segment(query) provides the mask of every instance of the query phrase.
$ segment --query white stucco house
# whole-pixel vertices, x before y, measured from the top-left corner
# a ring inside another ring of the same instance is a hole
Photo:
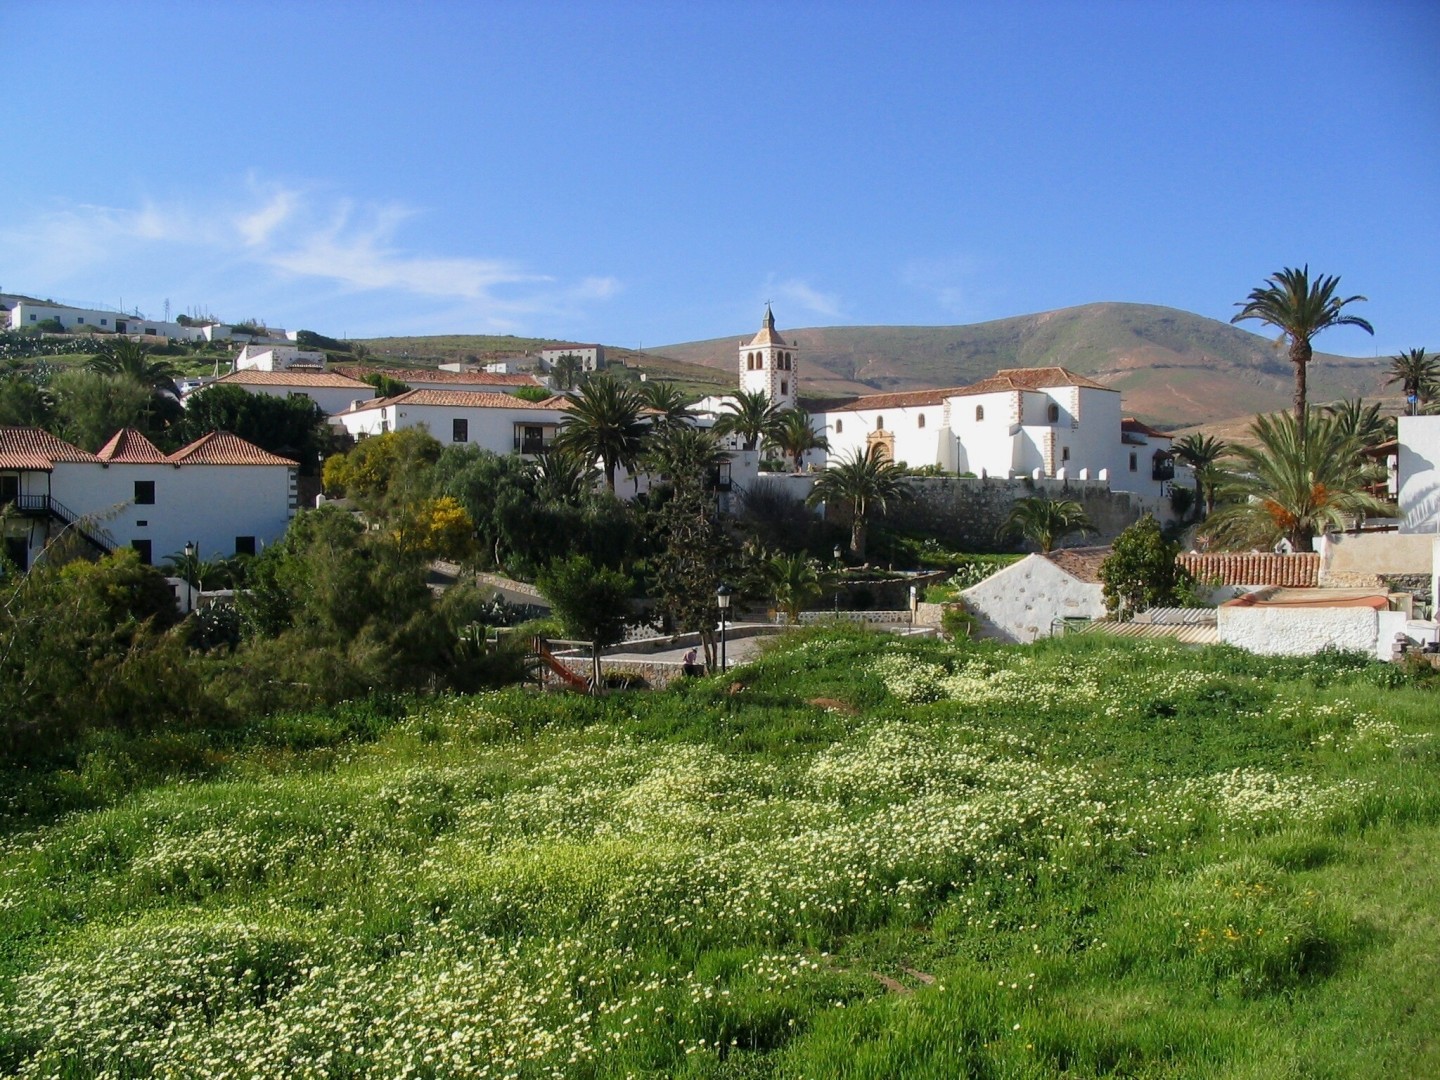
[[[470,444],[499,454],[518,453],[529,455],[542,453],[550,446],[566,414],[569,400],[558,396],[533,404],[504,393],[423,389],[413,389],[398,396],[361,402],[332,416],[332,420],[356,438],[420,427],[445,444]]]
[[[358,402],[368,402],[375,398],[377,390],[371,385],[335,372],[300,371],[273,371],[246,369],[225,375],[191,391],[182,401],[216,386],[235,385],[251,393],[280,397],[302,396],[310,398],[327,414],[333,414],[349,408]]]
[[[326,356],[323,351],[302,349],[296,346],[268,344],[245,344],[232,362],[234,371],[254,370],[267,372],[294,371],[323,372],[326,368]]]
[[[541,369],[547,371],[552,370],[556,362],[566,355],[573,355],[579,360],[582,370],[586,372],[597,372],[606,366],[605,350],[603,345],[595,344],[572,344],[552,347],[539,350],[538,355]]]
[[[1412,623],[1406,597],[1394,596],[1381,589],[1294,589],[1272,588],[1250,593],[1219,605],[1217,612],[1218,637],[1224,643],[1265,655],[1308,655],[1330,648],[1363,652],[1382,660],[1388,660],[1397,634],[1424,641],[1426,633],[1433,634],[1433,624]]]
[[[214,432],[171,454],[165,454],[135,430],[122,430],[94,455],[37,428],[0,427],[0,503],[13,509],[4,522],[6,554],[19,566],[29,568],[50,540],[69,529],[101,552],[131,546],[147,564],[181,552],[187,542],[197,543],[202,559],[254,553],[283,534],[297,507],[297,464],[226,432]]]
[[[965,608],[981,622],[980,636],[1012,643],[1027,643],[1056,633],[1067,619],[1094,620],[1106,615],[1098,567],[1110,553],[1109,547],[1083,547],[1029,555],[960,593]]]

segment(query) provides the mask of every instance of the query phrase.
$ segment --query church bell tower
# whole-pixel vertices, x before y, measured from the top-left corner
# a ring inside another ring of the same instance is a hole
[[[781,409],[792,409],[796,407],[797,391],[794,367],[795,345],[785,343],[776,331],[773,314],[768,301],[761,329],[748,343],[741,343],[739,350],[740,390],[747,392],[763,391],[771,403]]]

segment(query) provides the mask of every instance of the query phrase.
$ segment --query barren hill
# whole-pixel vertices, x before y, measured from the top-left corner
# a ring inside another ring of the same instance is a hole
[[[780,328],[801,349],[797,369],[804,395],[813,397],[964,385],[1004,368],[1060,364],[1122,391],[1127,412],[1159,426],[1199,424],[1288,407],[1293,393],[1293,372],[1283,349],[1270,339],[1217,320],[1166,307],[1124,303],[1099,303],[971,325],[939,327],[884,327]],[[1317,403],[1354,396],[1398,398],[1391,388],[1382,387],[1385,361],[1316,353],[1309,375],[1310,398]],[[734,337],[658,347],[655,354],[734,373],[738,343],[748,334]]]

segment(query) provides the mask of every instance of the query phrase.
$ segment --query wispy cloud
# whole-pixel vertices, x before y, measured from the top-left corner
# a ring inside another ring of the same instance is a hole
[[[770,287],[774,294],[782,300],[812,314],[831,319],[843,319],[844,315],[840,300],[836,295],[819,291],[801,279],[791,279],[786,281],[771,284]]]
[[[97,284],[128,273],[142,259],[153,279],[159,266],[167,268],[171,282],[159,288],[188,286],[200,267],[212,285],[223,274],[234,302],[246,307],[280,294],[292,303],[307,293],[326,296],[372,294],[377,306],[419,305],[444,310],[455,321],[445,327],[515,329],[525,321],[564,320],[619,293],[622,283],[602,274],[565,281],[508,258],[431,254],[405,246],[403,233],[420,211],[399,203],[367,203],[320,190],[263,183],[252,176],[244,193],[227,201],[148,203],[133,208],[70,204],[0,227],[0,264],[8,266],[6,284],[88,295],[108,292]]]
[[[899,272],[900,284],[929,296],[934,304],[948,316],[963,321],[982,319],[993,298],[991,289],[981,283],[981,273],[978,261],[969,256],[960,255],[940,259],[914,260],[902,266]]]

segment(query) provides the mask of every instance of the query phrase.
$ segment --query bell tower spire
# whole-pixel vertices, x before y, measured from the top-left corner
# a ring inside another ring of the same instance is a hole
[[[760,331],[747,343],[742,342],[739,349],[739,373],[741,390],[747,392],[763,391],[769,402],[781,409],[795,408],[797,393],[794,365],[796,346],[785,342],[775,329],[775,323],[771,303],[767,301]]]

